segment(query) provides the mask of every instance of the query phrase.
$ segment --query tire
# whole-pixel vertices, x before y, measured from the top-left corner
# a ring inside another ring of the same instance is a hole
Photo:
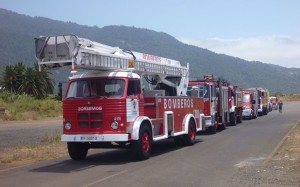
[[[67,144],[69,156],[74,160],[82,160],[86,158],[88,152],[89,146],[89,144],[88,143],[74,142],[68,142]]]
[[[255,115],[253,113],[253,115],[252,119],[256,119],[257,117],[257,111]]]
[[[220,125],[217,127],[221,130],[225,130],[226,128],[226,123],[224,123]]]
[[[179,147],[184,146],[184,144],[183,137],[181,136],[177,136],[175,137],[174,138],[174,142],[176,146],[181,146]]]
[[[242,115],[241,115],[237,117],[237,123],[242,123],[243,122]]]
[[[253,110],[248,118],[250,120],[254,119],[254,115]]]
[[[252,112],[251,115],[247,118],[250,120],[254,119],[254,114]]]
[[[236,126],[237,122],[237,120],[236,113],[234,112],[232,113],[230,113],[230,123],[232,126]]]
[[[140,128],[139,133],[139,140],[136,140],[132,141],[132,150],[134,155],[137,160],[145,160],[149,158],[150,157],[151,149],[151,135],[150,130],[146,125],[142,125]]]
[[[217,130],[218,129],[214,126],[209,127],[206,131],[209,133],[207,134],[216,134]]]
[[[194,145],[195,141],[196,134],[196,130],[194,122],[191,120],[189,121],[188,130],[188,134],[184,135],[183,134],[183,139],[184,145],[189,146],[190,146]]]

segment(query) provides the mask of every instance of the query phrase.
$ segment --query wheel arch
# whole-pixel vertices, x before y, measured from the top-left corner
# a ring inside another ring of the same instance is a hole
[[[191,119],[196,129],[196,122],[195,117],[191,114],[187,114],[185,117],[183,122],[184,126],[184,130],[185,134],[188,134],[189,130],[189,123]]]
[[[153,135],[152,137],[153,132],[151,131],[153,131],[152,124],[149,117],[143,116],[139,116],[134,122],[132,131],[131,135],[131,139],[134,140],[138,140],[139,138],[139,131],[142,125],[146,125],[149,129],[151,134],[151,142],[153,139]]]

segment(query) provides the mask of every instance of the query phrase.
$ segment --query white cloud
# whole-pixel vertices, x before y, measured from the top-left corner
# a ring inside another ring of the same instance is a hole
[[[295,37],[275,36],[262,36],[260,37],[229,39],[212,38],[210,39],[195,39],[191,38],[177,37],[178,40],[184,43],[197,46],[203,48],[219,53],[241,58],[246,60],[253,61],[260,61],[264,63],[267,63],[279,65],[286,67],[295,67],[300,68],[300,38]]]

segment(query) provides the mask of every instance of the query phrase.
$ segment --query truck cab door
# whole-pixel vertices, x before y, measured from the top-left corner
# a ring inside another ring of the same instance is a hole
[[[140,114],[140,107],[141,91],[141,87],[140,80],[138,79],[128,79],[127,93],[126,102],[126,108],[127,122],[133,122]]]

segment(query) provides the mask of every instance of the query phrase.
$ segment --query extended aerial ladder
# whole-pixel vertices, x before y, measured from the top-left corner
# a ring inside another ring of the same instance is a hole
[[[84,69],[106,71],[104,70],[115,71],[131,71],[137,73],[146,77],[149,76],[157,82],[161,82],[171,87],[176,88],[177,92],[177,96],[186,94],[189,74],[189,64],[185,67],[181,65],[179,61],[142,53],[131,51],[109,46],[72,35],[63,35],[59,36],[41,37],[35,39],[35,46],[36,58],[38,61],[39,67],[44,66],[50,68],[54,68],[66,66],[71,66],[73,73],[77,69]]]

